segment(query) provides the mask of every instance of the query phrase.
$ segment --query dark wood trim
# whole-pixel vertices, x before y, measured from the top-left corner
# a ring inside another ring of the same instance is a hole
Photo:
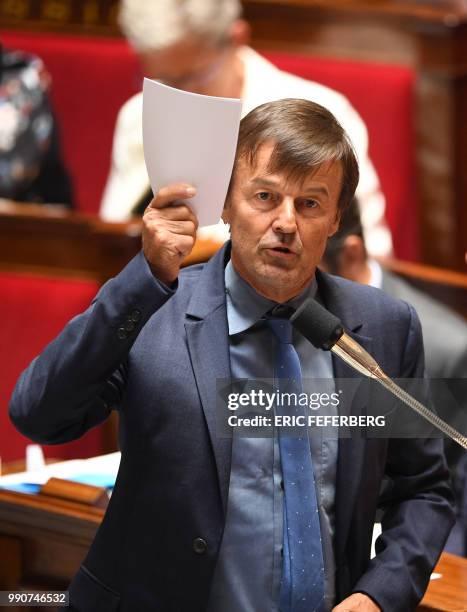
[[[29,204],[22,204],[0,200],[0,270],[18,273],[92,280],[101,284],[119,272],[141,249],[141,219],[135,219],[127,222],[111,223],[103,221],[97,217],[68,211],[60,207]],[[210,241],[198,241],[183,265],[187,265],[205,261],[219,248],[220,244]]]
[[[462,316],[467,319],[467,274],[450,270],[404,261],[392,259],[380,259],[381,265],[389,271],[403,278],[409,283],[420,290],[426,293],[436,300],[446,305]]]
[[[467,274],[412,262],[405,261],[389,258],[380,258],[379,261],[385,268],[394,273],[416,281],[425,282],[428,284],[436,284],[448,286],[467,291]]]

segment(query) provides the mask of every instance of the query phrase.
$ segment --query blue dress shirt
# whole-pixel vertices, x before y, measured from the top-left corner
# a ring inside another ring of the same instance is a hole
[[[282,477],[277,433],[272,437],[250,438],[236,435],[234,430],[232,444],[232,460],[225,528],[212,587],[208,612],[278,612],[280,584],[282,571],[283,518],[283,491],[281,487]],[[261,322],[262,316],[277,304],[260,295],[240,277],[230,261],[225,270],[231,370],[233,379],[272,379],[274,370],[274,339],[270,330]],[[310,440],[318,499],[325,571],[325,603],[329,611],[333,607],[335,596],[335,565],[333,545],[335,510],[335,485],[338,445],[335,438],[314,435]],[[330,354],[316,349],[300,334],[294,331],[293,342],[301,361],[302,378],[329,379],[328,393],[334,391],[332,362]],[[317,287],[314,279],[304,291],[289,303],[296,308],[307,298],[315,296]]]

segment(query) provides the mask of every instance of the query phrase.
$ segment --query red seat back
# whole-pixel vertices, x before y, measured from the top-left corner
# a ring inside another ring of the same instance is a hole
[[[8,402],[17,379],[22,371],[29,363],[60,331],[70,318],[87,308],[99,288],[94,282],[52,278],[47,278],[19,275],[11,273],[0,273],[0,311],[1,331],[0,355],[0,456],[3,462],[16,460],[24,458],[26,445],[31,442],[15,429],[8,417]],[[100,428],[94,428],[80,439],[69,444],[44,447],[46,456],[51,456],[63,459],[94,456],[102,453],[101,436]]]

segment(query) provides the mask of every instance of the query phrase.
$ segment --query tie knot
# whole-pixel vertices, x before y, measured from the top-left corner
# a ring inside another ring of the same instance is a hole
[[[268,325],[276,337],[279,342],[285,344],[292,344],[292,325],[289,319],[281,318],[268,318],[266,320]]]

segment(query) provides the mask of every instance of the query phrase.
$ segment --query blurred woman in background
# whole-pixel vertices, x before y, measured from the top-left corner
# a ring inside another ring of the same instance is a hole
[[[21,202],[60,204],[73,208],[72,187],[69,175],[61,158],[57,126],[48,95],[50,82],[50,78],[40,58],[23,52],[4,49],[0,46],[0,197]]]

